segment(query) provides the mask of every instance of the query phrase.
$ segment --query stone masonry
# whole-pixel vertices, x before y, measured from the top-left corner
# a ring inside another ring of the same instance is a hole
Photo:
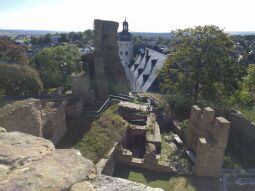
[[[188,129],[184,132],[184,140],[188,148],[192,149],[196,154],[196,159],[195,163],[193,167],[193,173],[198,176],[219,177],[221,173],[223,163],[223,159],[228,140],[228,138],[230,127],[230,122],[222,117],[215,117],[215,111],[209,107],[204,108],[203,112],[198,106],[192,106],[191,113],[189,121],[189,125]]]
[[[92,161],[83,157],[79,151],[74,149],[55,149],[54,145],[48,140],[23,133],[17,132],[7,132],[1,127],[0,132],[0,191],[35,191],[39,190],[48,191],[82,191],[112,191],[116,190],[121,191],[128,191],[132,190],[141,191],[164,191],[161,189],[153,188],[137,183],[132,182],[128,180],[102,175],[97,172]]]
[[[18,101],[8,104],[1,108],[0,109],[0,126],[4,127],[8,132],[17,131],[41,137],[44,137],[51,140],[55,144],[57,144],[67,130],[66,126],[65,111],[64,104],[61,102],[52,102],[46,101],[46,102],[39,100],[31,98],[29,99]]]
[[[94,20],[94,32],[95,40],[94,38],[95,52],[95,70],[96,86],[95,84],[96,98],[98,100],[106,100],[109,94],[121,94],[119,93],[128,94],[128,88],[127,81],[125,77],[124,69],[120,63],[120,60],[118,55],[117,36],[118,23],[112,21]]]

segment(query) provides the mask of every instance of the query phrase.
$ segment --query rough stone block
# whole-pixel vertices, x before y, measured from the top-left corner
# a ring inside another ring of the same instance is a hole
[[[214,121],[215,113],[215,112],[212,108],[208,107],[206,107],[205,109],[204,107],[203,114],[203,118],[204,122],[211,123]]]
[[[191,111],[190,119],[192,123],[197,123],[199,120],[200,122],[202,111],[197,105],[193,105],[195,106],[192,106]]]

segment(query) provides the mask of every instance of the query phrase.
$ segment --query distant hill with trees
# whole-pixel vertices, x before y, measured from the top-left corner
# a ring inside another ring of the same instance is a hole
[[[168,33],[158,33],[142,32],[132,32],[132,34],[135,38],[137,36],[141,36],[142,38],[149,39],[158,39],[159,37],[165,39],[170,39],[171,37],[170,32]]]

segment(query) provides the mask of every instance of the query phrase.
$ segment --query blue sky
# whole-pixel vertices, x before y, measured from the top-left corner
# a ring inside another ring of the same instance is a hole
[[[79,0],[0,0],[0,28],[5,29],[26,29],[49,30],[72,31],[82,31],[93,27],[93,19],[103,19],[116,21],[121,23],[126,16],[129,22],[131,31],[146,32],[167,32],[179,28],[184,28],[199,25],[213,24],[225,29],[227,31],[255,31],[255,0],[166,0]]]

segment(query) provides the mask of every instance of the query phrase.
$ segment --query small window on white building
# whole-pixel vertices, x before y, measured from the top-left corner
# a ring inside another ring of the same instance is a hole
[[[128,51],[127,52],[126,50],[125,55],[128,55]]]
[[[120,51],[120,55],[123,55],[123,53],[124,52]]]

